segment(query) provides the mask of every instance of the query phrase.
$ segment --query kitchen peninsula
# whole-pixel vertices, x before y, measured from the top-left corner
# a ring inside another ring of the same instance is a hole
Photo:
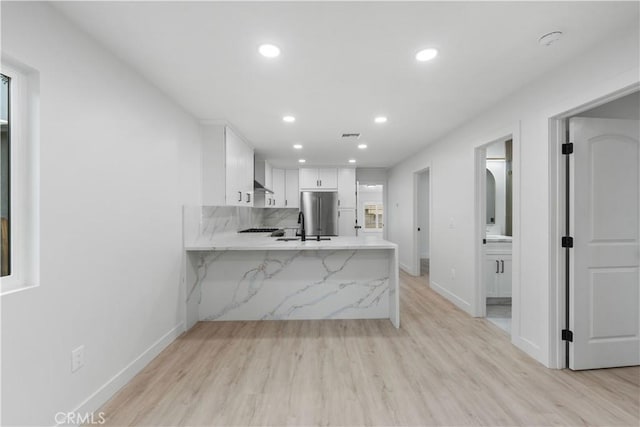
[[[321,319],[372,319],[387,318],[399,328],[399,289],[397,245],[376,237],[331,237],[332,240],[280,241],[266,233],[241,234],[234,232],[223,232],[185,242],[186,260],[185,312],[187,329],[192,327],[197,321]]]

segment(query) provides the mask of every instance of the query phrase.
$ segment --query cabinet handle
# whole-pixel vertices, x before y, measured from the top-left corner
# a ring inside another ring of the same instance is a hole
[[[285,199],[285,206],[288,206],[288,201],[289,200]]]
[[[239,196],[238,201],[239,202],[243,201],[242,200],[242,192],[240,191],[238,191]]]
[[[504,273],[504,260],[501,260],[501,264],[502,270],[501,268],[501,273]]]
[[[338,206],[342,205],[341,204],[341,200],[338,200]]]
[[[496,274],[500,273],[499,272],[499,262],[500,261],[496,260]]]
[[[247,198],[246,202],[249,203],[250,203],[251,200],[250,193],[246,193]]]
[[[320,180],[320,186],[322,186],[322,180]]]

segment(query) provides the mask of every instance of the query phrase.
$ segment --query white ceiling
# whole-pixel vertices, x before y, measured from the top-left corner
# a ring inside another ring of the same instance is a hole
[[[57,8],[201,120],[226,120],[255,146],[257,153],[279,166],[296,165],[299,157],[307,158],[307,164],[335,165],[346,164],[348,158],[356,158],[359,166],[389,166],[420,150],[424,145],[466,121],[526,83],[624,27],[638,24],[638,2],[315,2],[230,2],[56,2]],[[549,48],[541,47],[537,41],[542,34],[556,30],[564,31],[566,37]],[[278,45],[282,52],[280,58],[268,60],[256,53],[259,45],[266,42]],[[413,58],[417,49],[435,46],[441,54],[431,62],[419,63]],[[340,142],[342,132],[360,132],[368,150],[358,150],[354,142]],[[388,115],[389,121],[383,125],[372,123],[376,115]],[[292,124],[283,123],[281,117],[290,113],[298,119]],[[294,151],[292,143],[304,144],[303,151]]]

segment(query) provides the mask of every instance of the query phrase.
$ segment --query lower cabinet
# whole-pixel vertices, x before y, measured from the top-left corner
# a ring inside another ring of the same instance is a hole
[[[356,209],[339,209],[338,212],[338,236],[356,236],[356,231],[355,227],[356,225]]]
[[[511,297],[512,293],[512,257],[510,253],[506,254],[487,254],[485,257],[485,277],[486,297]]]

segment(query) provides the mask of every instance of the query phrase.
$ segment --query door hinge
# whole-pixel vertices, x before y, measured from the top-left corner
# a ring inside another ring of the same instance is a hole
[[[573,238],[569,236],[563,236],[562,239],[562,247],[565,248],[573,248]]]
[[[562,144],[562,154],[564,155],[568,155],[573,153],[574,151],[573,143],[569,142],[570,143],[566,143]]]
[[[561,336],[563,341],[573,342],[573,333],[571,330],[565,329],[561,331],[562,335]]]

